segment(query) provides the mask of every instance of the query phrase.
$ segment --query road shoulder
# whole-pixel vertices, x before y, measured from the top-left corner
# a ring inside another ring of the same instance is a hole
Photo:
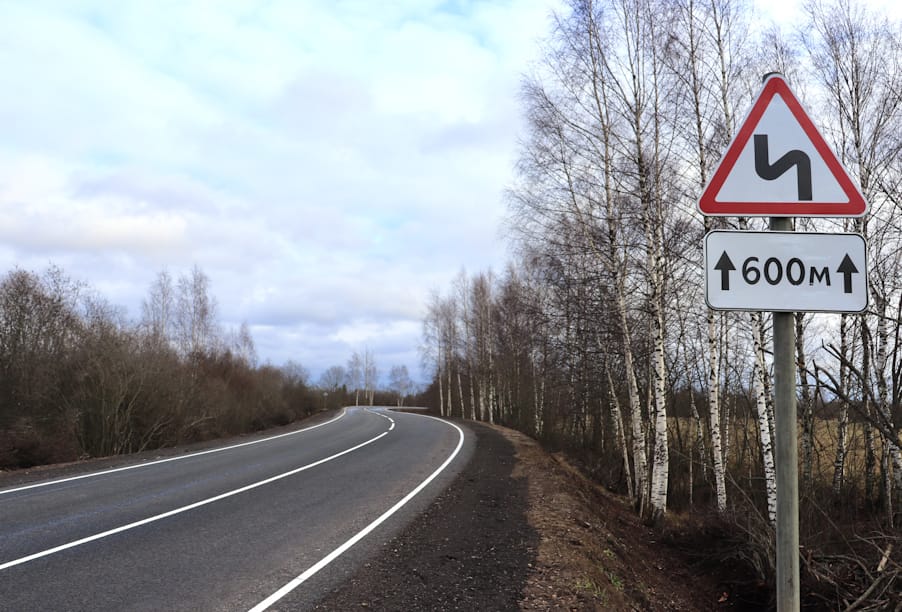
[[[473,456],[454,481],[419,518],[398,535],[383,545],[382,550],[345,583],[335,589],[316,605],[317,610],[361,609],[417,611],[422,610],[516,610],[537,551],[538,536],[526,517],[528,488],[526,478],[513,475],[517,463],[514,445],[496,430],[481,424],[466,422],[477,439]]]
[[[381,610],[623,610],[676,611],[717,609],[717,585],[712,577],[698,576],[680,553],[667,545],[660,533],[642,524],[625,500],[588,481],[560,455],[546,453],[535,441],[516,431],[467,421],[477,439],[473,459],[421,517],[388,542],[358,572],[318,603],[316,610],[358,609]]]

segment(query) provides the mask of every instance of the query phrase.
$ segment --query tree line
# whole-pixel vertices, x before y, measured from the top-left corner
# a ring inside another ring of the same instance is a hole
[[[752,5],[731,0],[572,0],[554,18],[541,63],[522,83],[522,104],[529,124],[508,198],[511,260],[503,272],[461,273],[446,291],[434,293],[424,321],[423,357],[433,375],[428,400],[441,414],[512,425],[554,446],[568,448],[599,480],[631,497],[641,515],[654,524],[675,510],[733,518],[733,528],[747,537],[743,555],[764,578],[773,578],[772,532],[775,513],[774,429],[770,313],[712,312],[704,302],[702,248],[705,233],[714,229],[766,229],[766,219],[701,217],[696,201],[769,71],[784,74],[869,202],[869,214],[858,219],[794,219],[795,231],[859,231],[868,241],[870,307],[861,315],[795,315],[803,542],[810,554],[802,567],[839,601],[853,602],[865,591],[875,606],[899,596],[899,564],[877,563],[899,538],[897,528],[902,504],[902,459],[899,437],[902,366],[902,239],[900,233],[902,190],[902,59],[900,23],[853,0],[813,1],[804,4],[804,22],[792,31],[756,26]],[[839,559],[867,559],[858,570]]]
[[[216,302],[211,293],[209,278],[197,267],[176,279],[164,270],[155,278],[143,302],[140,320],[133,321],[85,284],[71,279],[57,266],[40,273],[15,269],[0,279],[0,467],[7,468],[132,452],[231,435],[288,423],[319,408],[305,369],[292,361],[280,367],[259,363],[247,323],[236,330],[224,330],[218,322]]]
[[[337,405],[361,405],[361,398],[364,405],[396,405],[401,408],[405,402],[415,397],[417,386],[411,378],[406,365],[395,365],[390,368],[386,387],[379,389],[380,375],[373,352],[367,346],[362,355],[355,350],[345,366],[335,365],[329,367],[321,374],[318,384],[319,389],[324,395],[324,402],[329,404],[330,393],[335,405],[335,398],[340,398]]]
[[[381,386],[373,351],[354,352],[346,367],[334,365],[322,374],[318,386],[311,383],[307,369],[292,360],[280,366],[260,362],[248,324],[243,322],[237,329],[224,329],[218,318],[218,308],[208,276],[197,266],[176,278],[163,269],[149,286],[138,320],[131,320],[122,308],[112,305],[86,284],[68,277],[61,268],[53,266],[41,273],[15,269],[0,278],[0,469],[29,467],[35,465],[142,451],[245,433],[283,425],[323,410],[363,404],[401,405],[417,391],[405,365],[391,366],[386,386]]]

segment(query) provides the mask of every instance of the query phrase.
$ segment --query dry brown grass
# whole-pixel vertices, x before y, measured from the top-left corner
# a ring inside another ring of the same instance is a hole
[[[758,424],[756,418],[748,417],[733,422],[730,429],[731,444],[726,466],[735,474],[759,473],[761,469]],[[809,486],[832,488],[836,453],[838,445],[839,423],[837,419],[814,418],[814,442],[812,450],[812,481]],[[844,490],[863,491],[866,467],[866,452],[865,425],[861,422],[849,422],[847,430],[847,450],[844,473]],[[691,446],[696,439],[696,425],[693,419],[682,417],[670,417],[669,422],[669,431],[671,446],[678,456],[688,458]],[[876,455],[880,456],[883,446],[881,436],[874,430]],[[802,426],[798,424],[800,463],[802,450]],[[698,452],[692,448],[694,456]],[[696,463],[699,457],[693,456]]]
[[[660,532],[641,523],[626,499],[612,494],[590,481],[560,453],[548,454],[532,439],[517,431],[496,427],[516,447],[518,463],[514,476],[527,478],[529,491],[528,519],[540,536],[536,565],[531,570],[520,606],[521,610],[640,610],[657,611],[708,610],[717,608],[718,582],[713,576],[695,572],[685,558],[664,544]]]

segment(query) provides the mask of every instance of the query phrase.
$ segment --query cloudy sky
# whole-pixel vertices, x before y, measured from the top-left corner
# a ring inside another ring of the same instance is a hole
[[[522,76],[539,57],[539,40],[549,32],[549,16],[562,0],[0,0],[0,275],[16,267],[39,271],[54,263],[136,317],[152,279],[164,268],[175,278],[197,265],[209,276],[225,329],[249,323],[262,359],[276,364],[299,360],[316,378],[327,366],[346,363],[353,351],[373,350],[382,372],[402,363],[421,381],[418,352],[422,318],[430,290],[445,290],[458,270],[500,269],[505,259],[503,190],[511,181],[522,124],[517,96]],[[791,25],[799,1],[757,0],[761,13]]]
[[[443,1],[295,0],[126,1],[88,0],[0,1],[0,274],[17,267],[39,271],[54,263],[136,317],[151,281],[164,268],[176,277],[197,265],[209,276],[225,328],[249,323],[262,359],[278,364],[294,358],[317,376],[327,366],[345,363],[353,351],[372,350],[382,371],[403,362],[420,378],[418,347],[425,302],[431,289],[444,289],[462,266],[472,271],[503,264],[506,250],[499,222],[505,211],[501,193],[511,179],[520,124],[517,96],[520,79],[538,55],[537,41],[546,33],[554,0]]]

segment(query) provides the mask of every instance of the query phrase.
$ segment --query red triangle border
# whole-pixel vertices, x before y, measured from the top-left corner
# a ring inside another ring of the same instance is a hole
[[[717,168],[698,201],[698,208],[703,215],[718,216],[778,216],[857,217],[867,213],[867,204],[858,188],[851,179],[781,75],[771,75],[765,82],[761,92],[737,134],[731,142]],[[775,95],[779,94],[849,199],[845,202],[790,202],[718,201],[716,197]]]

